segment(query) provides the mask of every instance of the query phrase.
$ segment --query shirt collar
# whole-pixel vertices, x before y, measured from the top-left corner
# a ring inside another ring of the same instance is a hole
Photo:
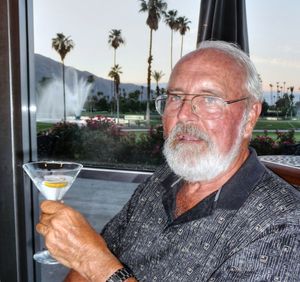
[[[236,210],[240,208],[246,200],[253,189],[264,173],[265,169],[264,165],[258,160],[255,150],[250,147],[250,153],[247,159],[236,173],[222,187],[217,201],[215,201],[216,192],[213,193],[200,202],[194,207],[179,217],[174,220],[179,223],[196,219],[210,215],[216,208],[231,210]],[[182,184],[181,178],[172,172],[170,173],[161,183],[165,190],[163,197],[163,203],[170,221],[173,222],[173,215],[175,210],[176,194]]]
[[[243,204],[246,200],[266,170],[263,164],[258,160],[257,155],[254,149],[250,148],[250,153],[247,159],[240,168],[227,183],[224,184],[221,191],[217,206],[220,208],[235,210],[239,209]]]

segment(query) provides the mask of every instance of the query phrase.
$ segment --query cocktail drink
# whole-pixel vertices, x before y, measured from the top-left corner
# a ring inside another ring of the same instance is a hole
[[[28,163],[23,165],[23,168],[38,189],[47,200],[52,200],[57,201],[61,200],[65,194],[69,189],[79,173],[83,166],[77,163],[56,161],[40,161]],[[46,264],[57,264],[58,262],[52,258],[48,250],[44,250],[36,253],[33,257],[36,261]]]

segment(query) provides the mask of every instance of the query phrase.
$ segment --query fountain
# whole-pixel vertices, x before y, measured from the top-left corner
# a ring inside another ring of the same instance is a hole
[[[63,88],[62,77],[54,76],[50,78],[45,78],[38,84],[37,91],[37,120],[42,121],[58,121],[63,119]],[[85,102],[92,88],[93,84],[83,77],[79,78],[77,71],[71,68],[65,68],[65,84],[66,106],[66,113],[69,120],[70,116],[79,119]]]

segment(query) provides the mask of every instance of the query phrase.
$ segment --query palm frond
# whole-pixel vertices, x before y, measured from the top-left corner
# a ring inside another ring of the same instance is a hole
[[[52,48],[53,48],[58,52],[60,56],[62,61],[64,61],[64,59],[67,53],[68,53],[73,49],[75,45],[72,39],[70,39],[70,36],[66,37],[63,33],[57,33],[56,37],[54,38],[52,38]]]

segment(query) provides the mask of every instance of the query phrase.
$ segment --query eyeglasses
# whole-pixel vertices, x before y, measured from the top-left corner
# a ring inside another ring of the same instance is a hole
[[[160,115],[171,116],[176,116],[182,107],[182,106],[185,101],[189,101],[191,104],[192,112],[202,119],[209,120],[219,119],[223,117],[224,110],[227,105],[242,101],[247,99],[250,97],[244,97],[239,99],[231,100],[226,101],[219,97],[213,96],[201,95],[187,94],[179,95],[170,93],[158,96],[155,101],[156,110]],[[192,99],[187,100],[185,96],[193,96]]]

